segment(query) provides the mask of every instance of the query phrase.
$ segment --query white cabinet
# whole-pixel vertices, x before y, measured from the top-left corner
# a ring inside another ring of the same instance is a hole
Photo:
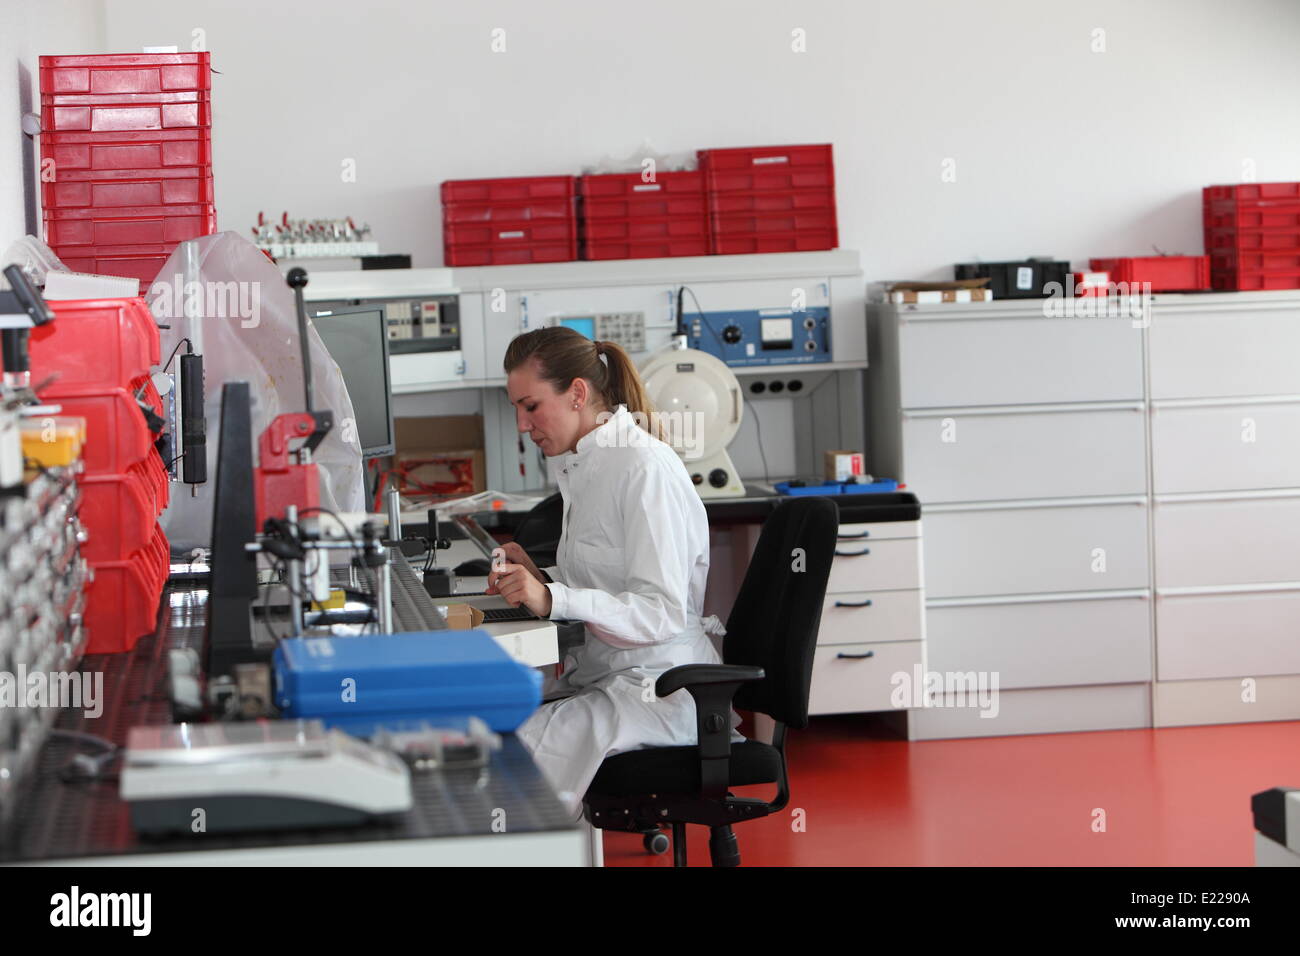
[[[1300,303],[1294,300],[1254,301],[1248,296],[1235,303],[1186,303],[1159,307],[1150,330],[1150,387],[1152,400],[1238,397],[1262,395],[1300,395]]]
[[[810,714],[824,714],[870,712],[895,709],[891,698],[895,689],[902,686],[903,680],[910,680],[917,667],[924,667],[924,643],[920,641],[903,642],[819,645],[815,651],[810,698]]]
[[[1153,506],[1155,580],[1157,588],[1196,588],[1274,583],[1300,582],[1300,490],[1289,494],[1231,497],[1157,498]],[[927,519],[928,531],[936,551],[939,546],[932,519]]]
[[[1145,495],[1118,502],[1087,500],[1052,505],[984,507],[936,505],[925,511],[927,547],[925,566],[926,593],[931,599],[1069,591],[1144,588],[1148,582],[1147,508]]]
[[[1300,487],[1300,399],[1226,404],[1184,406],[1156,405],[1151,412],[1152,469],[1155,494]]]
[[[1235,591],[1158,595],[1156,618],[1159,680],[1191,680],[1233,677],[1240,678],[1300,674],[1300,584],[1289,590]]]

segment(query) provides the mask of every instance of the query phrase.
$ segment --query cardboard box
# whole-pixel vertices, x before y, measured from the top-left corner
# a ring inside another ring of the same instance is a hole
[[[449,629],[458,631],[469,630],[477,627],[483,623],[484,617],[483,611],[466,603],[461,602],[445,605],[445,613]]]
[[[960,280],[936,282],[895,282],[889,288],[887,300],[895,304],[926,304],[980,302],[991,301],[993,297],[990,289],[986,288],[989,281],[986,277]]]
[[[459,490],[443,490],[443,494],[469,494],[486,490],[486,469],[482,418],[478,415],[434,416],[396,418],[394,422],[396,452],[391,465],[408,478],[404,491],[417,495],[424,488],[449,485],[459,486]]]
[[[862,452],[846,450],[832,450],[824,452],[824,478],[836,481],[849,481],[855,476],[864,475],[864,464]]]

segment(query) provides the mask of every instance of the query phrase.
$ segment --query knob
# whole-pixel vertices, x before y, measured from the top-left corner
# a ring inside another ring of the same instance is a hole
[[[728,472],[723,469],[719,468],[712,470],[709,474],[709,483],[716,488],[723,488],[728,484],[729,478]]]
[[[703,476],[699,473],[692,473],[691,478],[693,484],[697,485],[701,485],[703,482]]]
[[[725,327],[722,333],[723,340],[728,344],[736,344],[740,342],[742,338],[742,331],[740,327],[733,324]]]

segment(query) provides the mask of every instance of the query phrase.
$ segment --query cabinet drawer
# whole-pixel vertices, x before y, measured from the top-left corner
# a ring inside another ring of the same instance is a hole
[[[876,541],[845,541],[837,543],[827,588],[827,594],[896,589],[917,589],[921,587],[921,547],[920,538]]]
[[[929,606],[926,627],[929,665],[934,671],[997,672],[1002,689],[1139,682],[1151,680],[1150,603],[1142,597],[1110,597],[1102,599]]]
[[[1138,399],[1142,397],[1142,333],[1131,320],[1027,317],[997,319],[901,320],[899,332],[901,405],[907,408],[1047,403]]]
[[[1145,437],[1141,405],[1121,408],[980,414],[903,415],[904,479],[924,503],[1142,494],[1145,490]]]
[[[984,718],[980,709],[969,707],[927,707],[908,711],[910,739],[918,740],[1018,735],[1150,727],[1150,684],[1130,684],[1019,690],[998,694],[996,716]]]
[[[1300,672],[1300,590],[1290,591],[1157,596],[1156,623],[1159,680],[1185,680],[1291,674]]]
[[[893,710],[891,695],[894,689],[893,675],[904,672],[910,679],[918,666],[924,669],[924,642],[897,642],[880,644],[864,643],[819,647],[815,650],[810,696],[809,714],[851,713]]]
[[[1300,487],[1300,402],[1195,407],[1158,407],[1152,411],[1152,454],[1153,486],[1156,493],[1229,491]]]
[[[1195,587],[1300,581],[1300,533],[1279,533],[1279,529],[1300,529],[1300,496],[1292,497],[1205,501],[1158,501],[1153,505],[1156,582],[1158,587]]]
[[[933,598],[1139,588],[1148,586],[1146,509],[1139,498],[1136,503],[927,512],[926,558],[924,570],[927,596]]]
[[[849,592],[830,595],[825,599],[818,635],[818,645],[847,644],[869,642],[919,641],[923,639],[924,598],[921,590],[896,590],[868,592]]]
[[[1300,326],[1293,308],[1179,312],[1161,306],[1153,320],[1150,331],[1151,397],[1155,399],[1206,398],[1300,394]]]
[[[921,525],[919,521],[898,521],[896,522],[859,523],[841,523],[838,529],[838,539],[841,544],[859,540],[871,540],[905,538],[916,538],[921,536]]]

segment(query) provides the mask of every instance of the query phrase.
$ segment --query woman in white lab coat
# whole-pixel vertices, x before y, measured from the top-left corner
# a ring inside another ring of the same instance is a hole
[[[512,606],[525,605],[539,616],[583,621],[586,643],[568,654],[559,676],[546,679],[544,703],[517,731],[542,770],[576,818],[584,793],[606,756],[644,747],[690,745],[697,741],[695,703],[684,689],[660,700],[653,691],[656,677],[679,664],[721,662],[709,633],[723,633],[716,617],[701,616],[710,557],[708,518],[682,459],[663,440],[634,363],[618,344],[592,341],[566,327],[547,327],[515,337],[506,353],[507,388],[521,433],[526,431],[546,456],[563,499],[563,530],[554,567],[539,570],[518,545],[507,545],[507,566],[491,575],[487,591],[501,593]]]

